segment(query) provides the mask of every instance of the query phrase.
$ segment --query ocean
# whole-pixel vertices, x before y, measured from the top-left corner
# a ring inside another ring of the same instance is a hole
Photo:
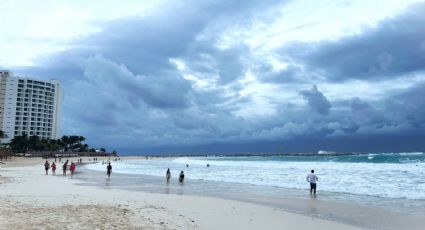
[[[146,161],[146,160],[118,162],[113,162],[114,173],[134,174],[156,176],[163,176],[168,167],[172,171],[172,177],[177,178],[180,171],[185,171],[186,179],[204,181],[237,183],[253,185],[305,190],[308,185],[305,178],[312,168],[318,177],[318,190],[328,192],[389,198],[416,199],[425,199],[425,153],[388,153],[384,154],[352,155],[348,156],[270,156],[264,157],[260,156],[244,157],[181,157],[170,160],[166,158]],[[100,163],[89,165],[88,169],[104,171],[105,166]],[[211,167],[206,167],[208,163]]]
[[[392,225],[392,219],[402,216],[421,216],[425,211],[425,153],[380,153],[376,154],[333,156],[266,156],[232,157],[221,156],[201,157],[158,158],[146,160],[128,160],[112,162],[114,183],[107,181],[107,186],[138,189],[150,192],[201,195],[208,195],[259,203],[278,207],[289,211],[311,215],[319,215],[323,218],[330,219],[334,218],[357,225],[378,228],[382,221],[386,222],[388,229],[398,229]],[[305,178],[312,168],[319,179],[317,186],[317,200],[331,203],[330,207],[321,206],[321,210],[311,209],[309,190],[309,184]],[[357,206],[371,208],[371,210],[354,212],[350,211],[335,213],[335,205],[350,205],[343,210],[350,210]],[[374,213],[373,209],[379,209],[398,213],[402,215],[387,214],[382,217],[367,220]],[[102,162],[85,166],[90,170],[105,173],[107,167]],[[178,185],[177,180],[180,171],[185,171],[185,186]],[[165,173],[168,167],[172,172],[172,180],[170,184],[165,184]],[[292,203],[293,199],[306,201],[303,205]]]

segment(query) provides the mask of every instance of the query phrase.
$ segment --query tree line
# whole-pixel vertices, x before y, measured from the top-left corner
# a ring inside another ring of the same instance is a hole
[[[23,153],[37,151],[54,151],[77,152],[95,152],[97,149],[92,148],[88,145],[83,143],[86,137],[73,135],[69,136],[65,135],[58,139],[42,139],[38,136],[34,135],[34,136],[21,135],[23,136],[15,136],[8,145],[8,148],[15,153]],[[4,134],[2,130],[0,130],[0,138],[4,138]],[[100,151],[105,152],[107,151],[103,148],[101,148]]]

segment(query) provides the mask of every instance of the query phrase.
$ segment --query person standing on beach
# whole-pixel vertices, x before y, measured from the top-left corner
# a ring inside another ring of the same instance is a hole
[[[170,170],[168,167],[166,174],[166,178],[167,184],[170,180],[171,176]]]
[[[75,164],[72,162],[70,166],[71,177],[72,176],[73,176],[75,169]]]
[[[67,160],[63,165],[62,167],[63,171],[63,175],[66,176],[67,164]]]
[[[310,184],[310,194],[312,194],[316,195],[316,182],[318,181],[318,177],[314,174],[314,170],[311,170],[311,173],[307,175],[306,179]]]
[[[182,170],[179,176],[179,183],[183,183],[184,181],[184,173]]]
[[[48,161],[46,161],[44,165],[45,169],[46,175],[48,175],[48,171],[50,167],[50,165]]]
[[[109,179],[110,176],[112,171],[112,167],[110,161],[107,167],[107,173]]]
[[[52,174],[55,175],[56,166],[57,165],[53,162],[51,166],[52,170]]]

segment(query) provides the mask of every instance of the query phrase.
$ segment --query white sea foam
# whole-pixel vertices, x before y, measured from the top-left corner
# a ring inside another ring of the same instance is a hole
[[[242,183],[264,186],[271,186],[296,189],[305,189],[309,186],[304,177],[314,168],[319,178],[318,189],[324,191],[391,198],[425,199],[425,178],[423,174],[425,170],[425,162],[403,162],[403,164],[391,163],[360,163],[320,162],[278,161],[268,160],[258,161],[254,159],[244,160],[209,158],[188,158],[184,157],[171,160],[151,160],[119,162],[113,162],[114,173],[138,174],[143,175],[164,176],[167,168],[171,169],[172,177],[177,177],[180,171],[184,169],[187,179],[221,182]],[[88,165],[89,169],[105,171],[105,165],[99,164]],[[211,167],[206,167],[207,163]]]

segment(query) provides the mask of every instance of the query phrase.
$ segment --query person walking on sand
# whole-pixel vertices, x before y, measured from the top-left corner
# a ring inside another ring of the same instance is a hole
[[[72,162],[70,166],[71,177],[72,176],[73,176],[75,169],[75,164]]]
[[[166,178],[167,184],[170,180],[171,176],[170,170],[168,167],[166,174]]]
[[[55,172],[56,168],[56,164],[53,162],[51,166],[53,176],[54,175],[56,175]]]
[[[316,195],[316,182],[318,181],[318,177],[314,174],[314,170],[311,170],[311,173],[307,175],[306,179],[310,184],[310,194],[312,194]]]
[[[109,164],[107,166],[107,173],[109,179],[110,176],[112,171],[112,167],[110,161]]]
[[[184,176],[185,178],[184,173],[182,170],[179,176],[179,183],[183,183],[184,181]]]
[[[48,175],[48,171],[50,167],[50,165],[48,161],[46,161],[44,165],[45,169],[46,175]]]
[[[65,162],[62,167],[63,171],[63,175],[66,176],[67,164],[67,162]]]

